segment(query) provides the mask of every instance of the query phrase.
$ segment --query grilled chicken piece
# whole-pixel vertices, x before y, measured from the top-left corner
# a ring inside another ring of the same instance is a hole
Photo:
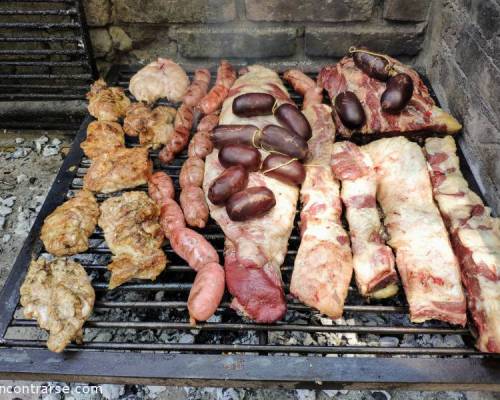
[[[157,149],[166,144],[174,131],[173,123],[175,118],[176,112],[175,108],[164,106],[159,106],[153,109],[142,103],[133,103],[127,111],[124,123],[124,130],[130,136],[139,136],[139,140],[140,144],[149,148]]]
[[[112,261],[107,267],[111,272],[111,278],[109,284],[110,290],[134,278],[154,280],[165,268],[167,259],[161,247],[163,243],[164,236],[158,221],[160,213],[159,207],[145,193],[133,191],[108,199],[101,204],[101,215],[99,219],[99,226],[103,229],[106,242],[114,255]]]
[[[93,121],[88,126],[86,139],[80,146],[88,158],[92,159],[106,152],[113,152],[116,148],[125,148],[124,132],[120,124],[115,122],[105,121]]]
[[[24,314],[26,318],[36,319],[41,328],[49,331],[49,338],[47,342],[48,349],[54,352],[62,352],[71,341],[82,343],[83,335],[82,326],[91,314],[95,299],[95,292],[83,267],[70,259],[60,258],[50,261],[41,258],[31,262],[24,282],[20,290],[21,296],[20,301],[24,309]]]
[[[86,190],[82,190],[74,197],[56,208],[45,220],[41,232],[41,239],[47,251],[52,254],[58,256],[73,255],[84,251],[88,249],[88,239],[94,230],[96,225],[99,214],[99,208],[97,202],[92,193]]]
[[[126,111],[130,104],[130,100],[125,94],[124,90],[119,87],[108,87],[106,83],[103,79],[99,79],[92,85],[90,91],[86,96],[89,102],[88,109],[89,113],[97,119],[105,121],[115,121],[124,116]]]
[[[168,59],[158,58],[158,60],[147,65],[140,70],[131,78],[129,86],[130,91],[138,101],[144,101],[148,103],[152,103],[161,98],[166,98],[173,102],[177,102],[181,101],[187,90],[189,83],[189,79],[183,68],[171,60]]]
[[[152,172],[152,163],[149,157],[147,148],[128,148],[118,149],[111,153],[105,153],[94,159],[84,178],[84,188],[94,192],[110,193],[127,188],[133,188],[146,183]]]

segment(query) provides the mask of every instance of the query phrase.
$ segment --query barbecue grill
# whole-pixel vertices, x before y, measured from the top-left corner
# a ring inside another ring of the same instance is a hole
[[[19,330],[40,332],[35,321],[23,319],[19,310],[19,289],[31,259],[45,254],[38,234],[44,218],[76,190],[82,188],[82,178],[90,164],[78,146],[85,138],[87,125],[92,119],[87,116],[81,127],[10,275],[0,298],[5,310],[0,317],[0,368],[2,376],[19,379],[89,380],[95,382],[126,382],[240,386],[329,387],[359,388],[364,387],[417,387],[429,389],[438,387],[500,389],[499,379],[500,363],[497,356],[480,353],[474,349],[470,329],[453,327],[443,323],[412,324],[408,322],[406,302],[402,293],[394,299],[366,304],[352,284],[345,309],[345,318],[355,324],[324,324],[316,312],[290,299],[286,321],[273,325],[256,324],[244,320],[229,308],[227,296],[212,321],[192,327],[188,322],[187,297],[195,273],[166,244],[165,251],[171,262],[156,282],[127,283],[112,291],[107,291],[106,266],[112,256],[99,230],[92,235],[89,251],[73,257],[92,275],[97,298],[94,316],[86,325],[86,332],[112,328],[115,339],[132,330],[138,339],[133,342],[120,340],[94,341],[87,339],[83,345],[70,345],[61,356],[48,352],[43,339],[23,340],[18,338]],[[343,337],[354,334],[363,337],[418,335],[442,335],[444,344],[447,337],[461,336],[464,345],[448,347],[427,347],[418,343],[387,347],[379,344],[352,345]],[[283,271],[285,285],[289,282],[299,241],[298,228],[294,227]],[[128,86],[128,80],[137,69],[125,66],[114,66],[106,80],[112,85]],[[207,227],[201,231],[222,255],[224,234],[211,220]],[[164,169],[178,186],[178,176],[185,154],[179,156],[172,164],[162,168],[157,158],[157,152],[151,152],[156,169]],[[340,339],[338,344],[313,345],[304,338],[333,334]],[[194,343],[184,343],[182,332],[194,334]],[[143,340],[140,332],[153,332],[154,340]],[[163,339],[159,332],[171,333],[173,339]],[[289,88],[295,101],[300,104],[301,98]],[[464,163],[465,174],[471,179],[470,171]],[[98,195],[99,202],[111,195]],[[380,322],[374,327],[373,319]]]
[[[82,123],[54,183],[0,295],[0,376],[5,379],[17,379],[159,384],[258,387],[269,386],[315,388],[395,388],[500,390],[500,360],[498,355],[481,353],[473,348],[474,341],[469,327],[459,328],[435,321],[419,324],[409,323],[407,304],[402,289],[395,298],[367,303],[358,293],[353,281],[346,303],[344,319],[333,321],[323,318],[315,311],[289,298],[286,320],[273,325],[256,324],[245,320],[230,309],[227,293],[215,316],[207,322],[196,326],[190,326],[187,310],[187,298],[195,273],[174,253],[168,243],[164,248],[170,263],[156,282],[142,281],[127,283],[112,291],[107,290],[107,266],[111,254],[99,229],[92,235],[89,251],[72,257],[84,266],[91,277],[97,296],[93,317],[85,324],[84,345],[71,345],[61,354],[53,354],[45,348],[45,334],[34,321],[23,319],[19,303],[19,289],[31,260],[45,254],[39,235],[44,218],[82,186],[82,178],[90,164],[78,146],[85,138],[87,125],[93,120],[88,115]],[[48,4],[50,8],[7,11],[0,7],[0,15],[20,15],[37,16],[37,22],[1,22],[0,28],[7,29],[7,36],[0,37],[0,43],[46,43],[48,50],[5,50],[7,55],[18,57],[13,61],[0,61],[1,69],[40,66],[38,73],[21,74],[18,69],[0,75],[12,80],[2,86],[1,99],[81,99],[96,74],[80,2],[69,0],[32,1],[28,4]],[[296,223],[282,271],[286,290],[289,283],[300,238]],[[106,79],[109,84],[125,87],[138,67],[114,65]],[[186,154],[181,154],[171,165],[160,167],[157,152],[150,152],[156,169],[163,169],[172,177],[178,190],[178,176]],[[224,235],[215,223],[211,220],[207,227],[200,231],[222,254]],[[12,36],[12,29],[35,31],[55,30],[60,37],[33,35]],[[466,161],[461,154],[463,172],[474,191],[479,192]],[[40,22],[45,16],[70,18],[69,22]],[[71,121],[49,120],[60,128],[72,129]],[[436,338],[442,345],[433,348],[422,338]],[[302,98],[288,87],[294,101],[300,105]],[[54,56],[67,56],[71,61],[54,61]],[[399,338],[387,346],[387,336]],[[30,121],[18,125],[8,122],[8,126],[25,127]],[[50,59],[41,63],[34,56],[42,56]],[[97,195],[101,202],[111,195]],[[138,145],[129,139],[128,146]],[[113,332],[106,336],[99,332]]]

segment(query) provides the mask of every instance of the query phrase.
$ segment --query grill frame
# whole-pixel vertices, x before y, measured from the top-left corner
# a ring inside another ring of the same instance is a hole
[[[45,349],[43,341],[6,339],[5,335],[9,327],[24,327],[36,325],[34,321],[17,319],[12,323],[19,299],[19,289],[31,259],[39,255],[43,247],[38,235],[46,216],[65,200],[74,178],[78,176],[83,154],[79,146],[86,136],[86,128],[92,118],[88,115],[83,122],[26,240],[0,295],[0,304],[4,304],[4,310],[0,315],[0,376],[10,379],[50,379],[54,380],[129,383],[255,387],[320,388],[383,388],[500,390],[500,360],[498,356],[482,354],[471,348],[458,349],[428,348],[338,346],[332,347],[283,345],[278,347],[267,344],[267,332],[279,330],[373,333],[386,334],[419,333],[447,333],[446,327],[428,328],[417,325],[410,327],[324,326],[284,324],[272,325],[213,323],[203,325],[202,331],[225,331],[254,330],[259,338],[259,345],[186,345],[171,343],[144,343],[88,342],[82,346],[70,345],[63,354],[55,354]],[[105,322],[89,322],[86,327],[113,327],[141,329],[165,329],[188,330],[188,324],[176,322]],[[96,308],[166,308],[185,307],[185,302],[116,302],[96,301]],[[189,283],[141,283],[125,284],[122,289],[138,289],[176,291],[189,289]],[[405,306],[348,305],[346,311],[402,312]],[[110,84],[124,84],[123,76],[128,76],[128,67],[114,66],[107,77]],[[325,353],[338,354],[376,354],[377,358],[353,357],[313,357],[306,354]],[[465,162],[462,171],[477,192],[477,186]],[[306,353],[305,356],[271,355],[276,352]],[[221,352],[249,352],[257,354],[205,354],[216,351]],[[450,328],[449,333],[463,334],[468,330]],[[189,270],[185,265],[170,266],[166,269]],[[430,355],[447,355],[447,358],[426,358]],[[297,310],[309,308],[296,303]],[[215,241],[220,234],[209,233]],[[106,285],[101,283],[96,290],[103,290]],[[180,354],[166,351],[187,351]],[[418,356],[401,358],[397,355]]]

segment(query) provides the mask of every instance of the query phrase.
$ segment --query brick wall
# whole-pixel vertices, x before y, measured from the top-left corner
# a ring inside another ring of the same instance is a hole
[[[84,0],[96,55],[102,62],[123,61],[147,61],[159,56],[172,57],[186,64],[196,64],[207,58],[213,63],[221,57],[251,62],[256,59],[265,63],[300,62],[304,69],[315,70],[327,60],[337,59],[343,56],[350,45],[365,44],[374,49],[412,60],[420,51],[424,40],[430,0],[246,0]]]
[[[463,133],[460,138],[467,157],[472,164],[474,172],[488,201],[500,216],[500,71],[498,66],[500,59],[500,3],[496,0],[443,0],[434,2],[430,12],[431,16],[423,49],[417,62],[430,78],[433,86],[440,98],[446,106],[464,125]]]

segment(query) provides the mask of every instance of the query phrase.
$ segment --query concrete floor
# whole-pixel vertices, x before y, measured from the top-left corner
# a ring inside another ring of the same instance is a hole
[[[3,285],[18,252],[61,164],[65,154],[71,142],[71,137],[59,132],[25,132],[5,131],[0,133],[0,220],[5,219],[0,230],[0,287]],[[373,400],[395,399],[393,400],[487,400],[500,399],[500,394],[471,392],[363,391],[321,391],[299,390],[258,390],[207,388],[145,386],[137,385],[101,385],[99,389],[102,394],[87,395],[83,393],[82,387],[89,384],[67,384],[69,394],[53,393],[48,395],[18,394],[10,394],[2,393],[1,386],[18,386],[31,384],[27,382],[0,381],[0,400],[24,399],[69,400],[159,399],[166,400],[197,399],[212,400],[265,400],[269,399],[284,400],[325,400],[329,399],[350,400],[358,399]],[[36,382],[37,386],[58,385],[63,388],[63,383]]]

